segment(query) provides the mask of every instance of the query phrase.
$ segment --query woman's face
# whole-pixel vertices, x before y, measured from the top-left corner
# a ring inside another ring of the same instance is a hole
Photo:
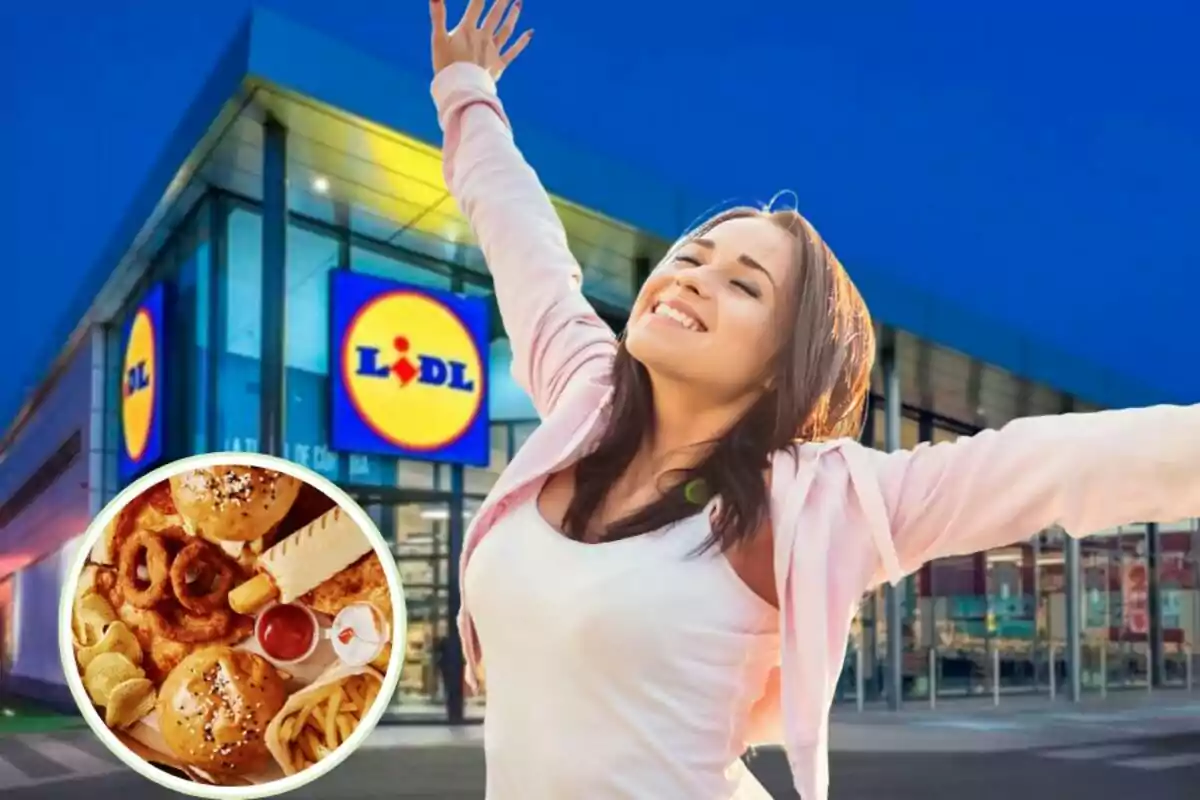
[[[653,375],[675,381],[686,382],[710,393],[715,402],[729,402],[764,390],[769,379],[768,368],[780,340],[776,312],[785,302],[793,280],[794,236],[764,216],[727,219],[696,238],[683,241],[661,262],[644,284],[633,307],[625,340],[628,351]]]

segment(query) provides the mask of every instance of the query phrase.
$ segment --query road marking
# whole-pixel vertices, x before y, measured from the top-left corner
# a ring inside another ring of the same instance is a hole
[[[1127,721],[1127,717],[1120,714],[1071,713],[1061,713],[1049,715],[1049,719],[1062,722],[1086,724],[1112,724]]]
[[[124,765],[116,760],[110,761],[81,749],[67,740],[41,735],[23,735],[16,738],[20,745],[63,770],[54,774],[41,774],[34,776],[26,773],[18,766],[0,754],[0,792],[10,790],[21,789],[113,774],[123,771]]]
[[[0,791],[4,790],[22,788],[35,785],[36,781],[30,778],[9,762],[0,755]]]
[[[1007,731],[1024,729],[1026,726],[1022,722],[997,720],[944,719],[923,721],[916,724],[925,727],[945,728],[987,732]]]
[[[1135,755],[1146,752],[1144,746],[1129,744],[1114,744],[1088,747],[1078,747],[1066,749],[1047,750],[1039,754],[1044,757],[1065,760],[1096,760]]]
[[[1154,719],[1200,719],[1200,710],[1194,707],[1177,708],[1163,709],[1153,716],[1147,715],[1142,715],[1143,718]]]
[[[81,777],[105,774],[120,770],[122,765],[114,760],[110,761],[91,754],[63,740],[40,736],[22,737],[25,744],[46,758],[64,767],[69,773]]]
[[[1156,771],[1188,766],[1200,765],[1200,753],[1181,753],[1128,759],[1115,762],[1116,766],[1142,770]]]

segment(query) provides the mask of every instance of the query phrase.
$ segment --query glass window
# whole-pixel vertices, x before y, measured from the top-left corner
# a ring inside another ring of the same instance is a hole
[[[960,438],[960,434],[942,427],[934,427],[932,439],[934,443],[952,442]]]
[[[338,477],[339,459],[329,446],[328,412],[329,374],[329,273],[338,268],[339,242],[334,238],[291,224],[288,229],[287,248],[285,324],[286,407],[285,412],[285,456],[334,480]]]
[[[1080,540],[1081,583],[1083,590],[1082,681],[1085,688],[1097,690],[1114,686],[1146,685],[1150,675],[1148,638],[1150,627],[1148,595],[1149,581],[1148,565],[1149,531],[1146,525],[1134,524],[1101,532]]]
[[[350,252],[351,270],[380,277],[433,288],[447,289],[451,288],[451,279],[448,275],[389,256],[365,247],[352,246]]]
[[[1179,685],[1187,682],[1189,658],[1194,661],[1200,622],[1200,550],[1197,545],[1197,520],[1189,519],[1159,526],[1160,558],[1160,607],[1162,632],[1164,643],[1164,669],[1166,682]],[[1192,663],[1192,674],[1200,664]]]
[[[513,450],[514,454],[521,448],[532,433],[536,430],[539,425],[538,421],[529,421],[531,422],[517,423],[512,426]]]
[[[103,434],[104,438],[103,495],[106,502],[116,495],[120,488],[118,474],[118,454],[120,445],[121,427],[120,405],[123,363],[124,355],[121,341],[124,321],[127,317],[127,310],[117,314],[105,329],[104,339],[106,372],[104,384],[104,417]]]
[[[489,380],[488,401],[490,418],[494,421],[522,421],[538,418],[538,414],[528,394],[517,383],[512,374],[512,363],[513,355],[510,342],[507,338],[499,338],[490,343],[488,358],[489,359],[488,372]]]
[[[422,254],[436,260],[456,264],[478,272],[487,272],[479,249],[467,242],[474,236],[458,214],[448,215],[426,205],[419,208],[400,200],[399,217],[410,215],[414,224],[398,224],[396,204],[390,203],[392,213],[382,216],[358,204],[350,205],[349,226],[356,233],[376,241],[385,242],[408,251]]]
[[[329,273],[338,267],[339,244],[336,239],[291,224],[287,233],[286,293],[287,297],[287,333],[285,347],[285,362],[288,367],[319,375],[328,374]]]
[[[185,379],[180,384],[185,394],[183,401],[184,424],[189,434],[183,444],[191,454],[209,451],[208,441],[209,359],[210,274],[211,268],[209,244],[202,241],[180,267],[177,280],[177,303],[172,324],[172,333],[185,368]]]
[[[494,301],[494,293],[490,285],[467,283],[465,287],[465,295],[488,298],[491,302],[490,321],[490,342],[488,350],[488,395],[489,417],[493,422],[502,421],[508,422],[535,419],[539,416],[529,396],[515,381],[511,373],[512,356],[511,343],[504,331],[498,308]]]
[[[410,473],[407,469],[401,473],[400,461],[396,458],[356,453],[351,453],[348,457],[348,476],[352,484],[394,486],[401,477],[407,479]]]
[[[497,345],[497,340],[506,340],[507,336],[500,313],[491,284],[479,284],[467,281],[464,286],[464,295],[487,298],[489,307],[489,327],[488,338],[494,349]]]
[[[873,438],[873,446],[877,449],[886,450],[886,414],[884,410],[884,403],[881,399],[875,406],[872,412]],[[901,421],[901,440],[900,445],[901,449],[911,449],[919,445],[919,424],[917,420],[903,415]]]
[[[238,207],[228,214],[226,224],[225,270],[221,280],[224,344],[220,360],[218,383],[218,428],[216,440],[224,450],[258,451],[260,401],[260,359],[262,340],[262,223],[258,212]]]
[[[583,288],[586,296],[622,308],[632,307],[634,296],[634,269],[632,260],[613,252],[597,247],[585,257],[582,265],[583,275]]]
[[[212,255],[209,242],[204,241],[194,257],[197,271],[196,296],[195,340],[193,354],[196,379],[193,388],[194,405],[196,413],[194,423],[196,453],[209,449],[208,406],[213,400],[209,366],[210,338],[210,318],[212,311]]]
[[[464,472],[464,482],[465,492],[469,494],[485,494],[491,490],[508,462],[508,426],[501,423],[492,425],[490,431],[490,460],[487,468],[466,468]]]
[[[227,353],[256,360],[260,359],[262,334],[261,323],[262,283],[262,221],[258,212],[242,208],[234,208],[227,217],[225,288],[225,348]]]
[[[436,478],[440,465],[426,462],[407,460],[397,460],[395,485],[403,488],[429,490],[437,488]],[[443,473],[449,473],[448,468],[439,470]]]
[[[317,191],[317,180],[329,181],[327,177],[316,173],[307,165],[296,161],[289,161],[288,168],[287,207],[292,214],[334,225],[338,216],[336,204],[329,190]],[[292,143],[310,147],[312,143],[298,135],[295,131],[291,131],[288,136]]]

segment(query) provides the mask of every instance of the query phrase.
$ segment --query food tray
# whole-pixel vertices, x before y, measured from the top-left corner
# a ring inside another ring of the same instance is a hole
[[[223,467],[188,471],[151,483],[118,511],[87,553],[71,604],[71,660],[93,706],[117,739],[145,761],[197,783],[218,786],[254,786],[273,782],[318,765],[342,747],[374,706],[392,656],[389,635],[405,636],[403,596],[395,608],[399,578],[359,523],[325,493],[286,474],[255,467]],[[316,622],[316,644],[297,662],[272,657],[256,632],[255,619],[279,602],[306,608]],[[229,498],[228,488],[211,488],[237,471],[236,486],[250,512],[234,513],[213,498]],[[365,604],[380,627],[367,649],[349,647],[347,642],[364,643],[362,615],[339,612]],[[243,538],[237,542],[219,539],[221,520],[233,520]],[[200,598],[204,612],[190,617],[186,606]],[[199,540],[192,553],[186,565],[179,562],[186,548]],[[234,728],[242,734],[238,742],[221,738]],[[192,619],[199,618],[200,634],[187,633]],[[161,548],[171,571],[154,560]],[[268,472],[276,483],[259,483]],[[164,724],[179,726],[164,735]],[[247,529],[258,537],[244,539]]]

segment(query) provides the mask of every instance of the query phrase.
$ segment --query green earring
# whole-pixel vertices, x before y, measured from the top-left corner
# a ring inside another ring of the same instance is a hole
[[[695,505],[703,505],[710,499],[710,494],[707,483],[703,478],[697,478],[688,482],[684,488],[684,494],[687,501]]]

